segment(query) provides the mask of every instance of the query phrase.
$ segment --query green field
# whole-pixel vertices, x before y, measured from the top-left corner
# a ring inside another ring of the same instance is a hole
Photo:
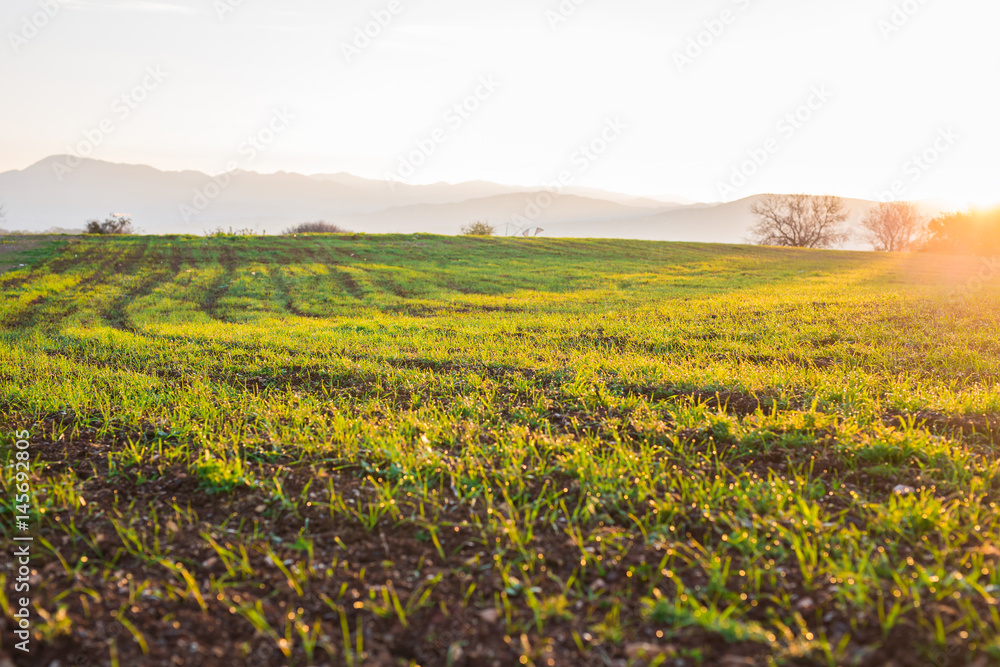
[[[1000,498],[1000,283],[981,259],[619,241],[478,239],[423,236],[302,236],[292,237],[61,238],[0,244],[0,422],[4,554],[14,553],[14,535],[33,535],[31,656],[14,650],[15,601],[4,606],[1,650],[18,665],[268,665],[439,666],[808,665],[935,666],[1000,664],[1000,523],[996,504]],[[15,528],[16,431],[30,430],[31,532]],[[16,576],[13,565],[0,574],[9,592]]]

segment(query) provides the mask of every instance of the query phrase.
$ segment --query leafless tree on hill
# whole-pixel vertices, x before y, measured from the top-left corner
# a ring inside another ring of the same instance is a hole
[[[876,251],[893,252],[902,252],[914,249],[925,234],[927,221],[914,204],[907,202],[888,202],[873,206],[861,221],[865,237],[873,246]]]
[[[752,204],[750,211],[758,219],[750,231],[751,240],[756,244],[805,248],[826,248],[838,246],[849,239],[850,235],[845,226],[849,214],[842,198],[833,196],[785,195],[765,195]]]

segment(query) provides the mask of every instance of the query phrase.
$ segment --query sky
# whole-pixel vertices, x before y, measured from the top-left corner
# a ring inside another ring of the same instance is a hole
[[[0,111],[0,171],[23,168],[50,155],[67,154],[168,169],[218,173],[236,167],[262,172],[338,173],[422,183],[484,180],[533,186],[558,181],[640,195],[679,196],[700,201],[727,201],[762,192],[828,193],[867,199],[935,199],[955,206],[1000,204],[1000,51],[995,33],[1000,17],[997,0],[385,0],[350,2],[313,0],[4,0],[0,13],[0,79],[5,89]]]

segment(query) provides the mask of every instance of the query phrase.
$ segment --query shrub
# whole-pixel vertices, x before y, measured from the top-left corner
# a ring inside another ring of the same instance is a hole
[[[485,221],[475,221],[461,228],[462,235],[473,236],[493,236],[497,229],[492,225]]]
[[[929,237],[923,249],[928,251],[961,254],[994,255],[1000,252],[1000,208],[983,212],[976,210],[964,212],[943,214],[931,221],[928,226]]]
[[[287,229],[283,232],[284,235],[307,234],[336,234],[351,233],[347,230],[342,228],[337,225],[321,221],[303,223]]]
[[[89,220],[86,224],[85,233],[89,234],[110,235],[129,235],[134,233],[130,216],[118,214],[110,214],[103,222],[96,219]]]
[[[252,228],[236,228],[230,227],[227,229],[220,226],[214,230],[205,232],[205,235],[211,237],[218,237],[257,236],[258,234],[256,230]],[[266,231],[259,234],[262,236],[266,235]]]

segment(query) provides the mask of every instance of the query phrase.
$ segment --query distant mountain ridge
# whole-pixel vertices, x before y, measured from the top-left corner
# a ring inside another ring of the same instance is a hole
[[[639,197],[590,188],[570,187],[555,195],[537,188],[478,181],[424,185],[385,182],[342,173],[308,175],[286,172],[267,174],[245,171],[213,176],[197,171],[164,171],[145,165],[118,164],[91,159],[74,160],[75,168],[66,171],[67,156],[52,156],[21,170],[0,173],[0,200],[6,208],[5,228],[40,232],[51,228],[81,229],[86,220],[114,212],[131,214],[139,231],[152,234],[181,233],[199,234],[219,228],[253,229],[273,234],[301,221],[326,220],[358,232],[458,234],[462,226],[479,219],[491,222],[503,235],[528,227],[541,227],[545,236],[626,238],[631,239],[743,243],[752,220],[748,207],[755,197],[723,204],[703,204],[675,197]],[[873,202],[847,199],[854,220]]]

